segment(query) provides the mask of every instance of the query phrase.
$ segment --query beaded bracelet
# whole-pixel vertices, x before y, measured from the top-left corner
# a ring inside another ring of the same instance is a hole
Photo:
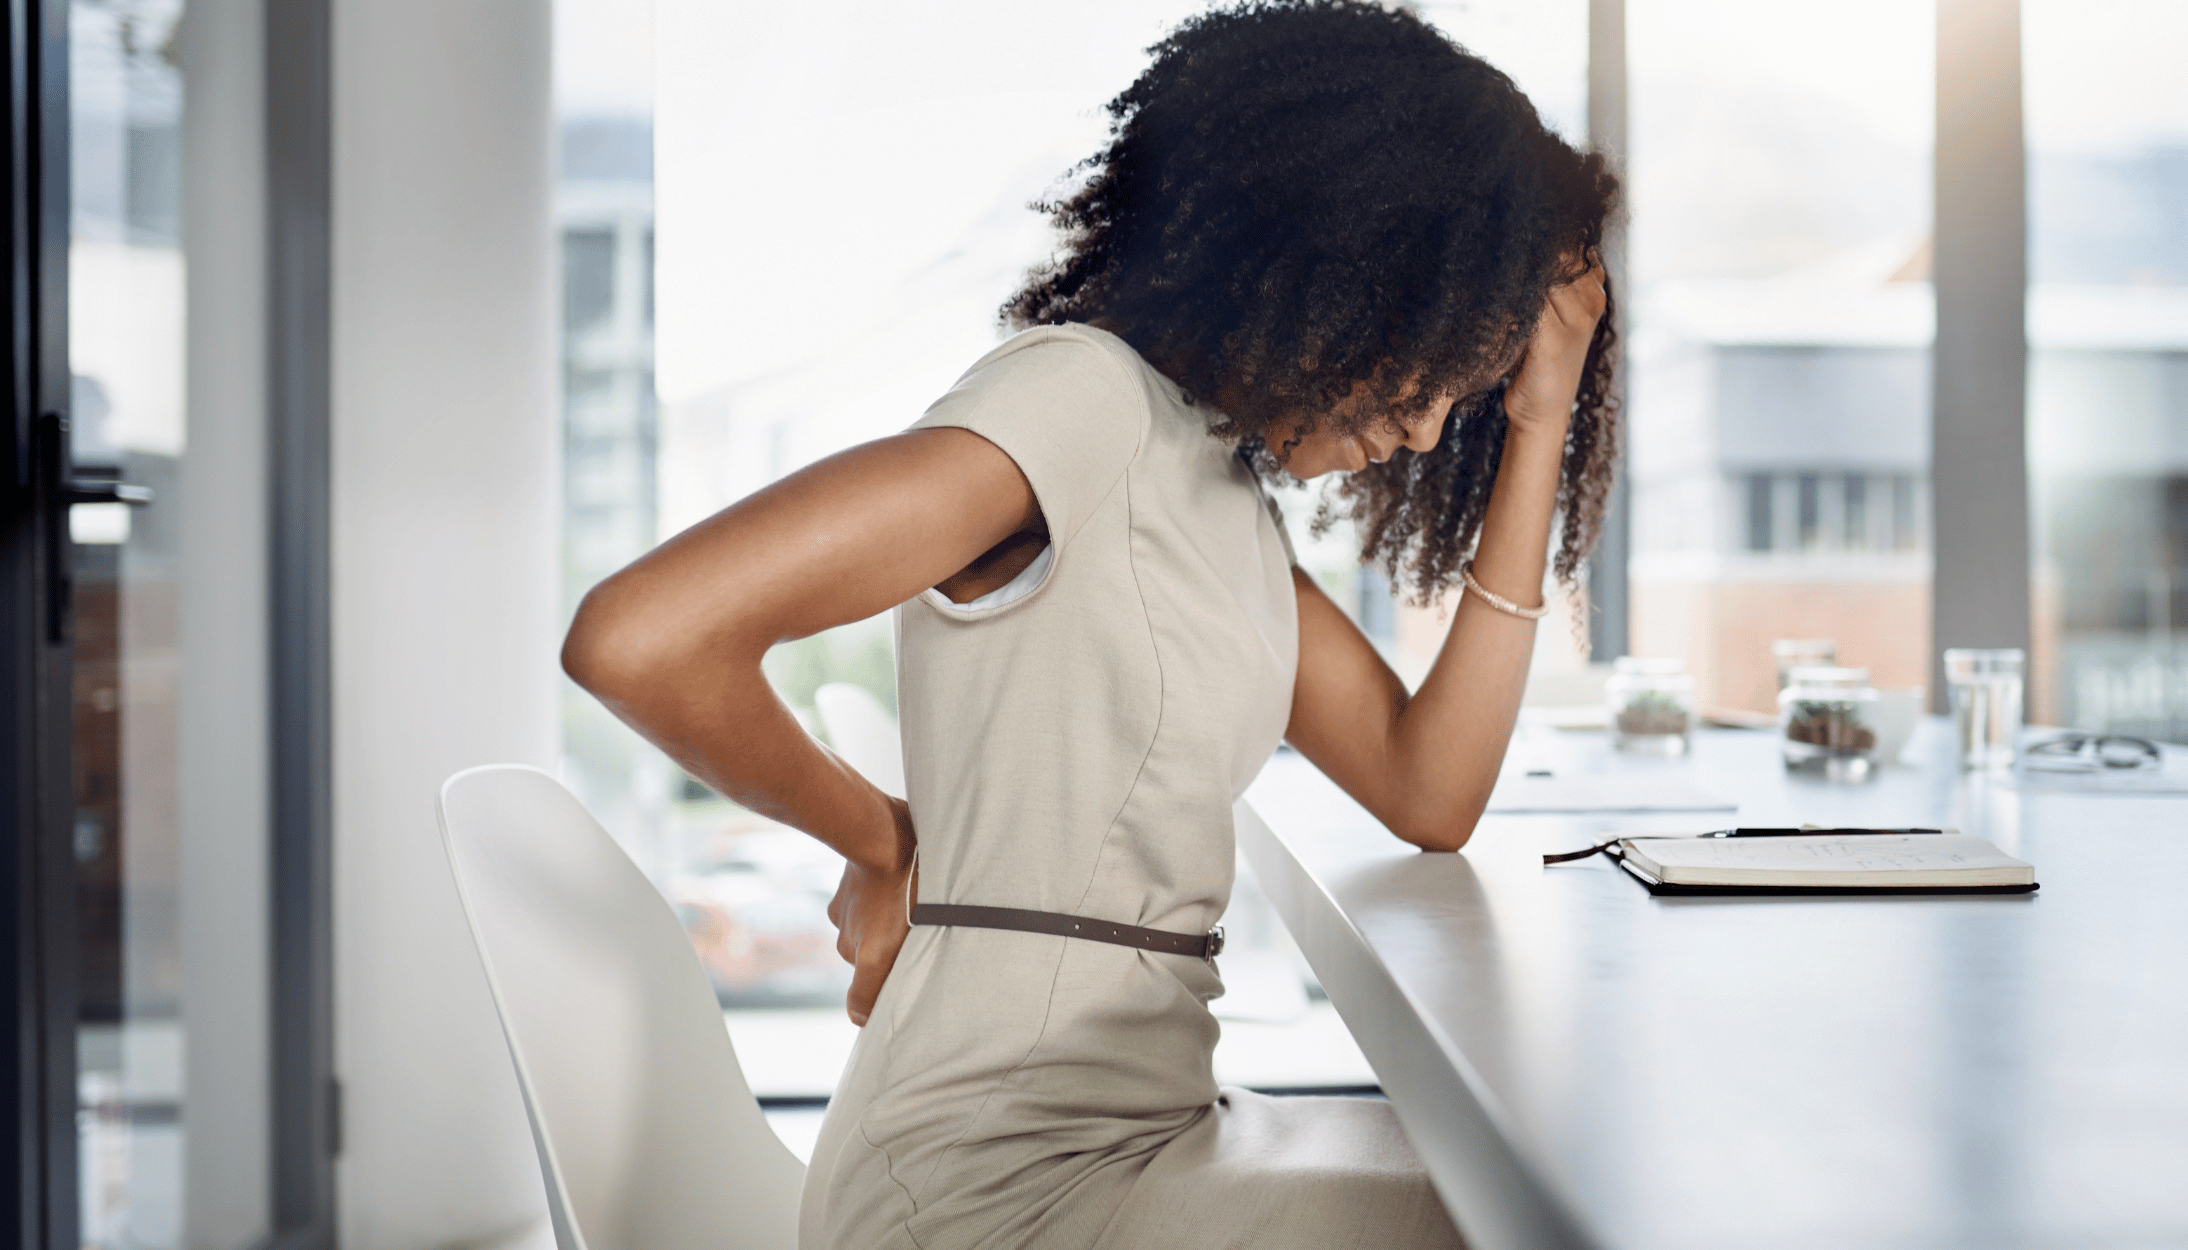
[[[1479,583],[1472,572],[1471,561],[1469,561],[1459,569],[1465,590],[1472,593],[1493,609],[1521,619],[1536,621],[1546,617],[1551,609],[1547,602],[1536,608],[1525,608],[1488,590]]]

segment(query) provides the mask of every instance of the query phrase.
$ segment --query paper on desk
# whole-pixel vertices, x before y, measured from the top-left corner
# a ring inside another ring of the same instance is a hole
[[[1501,777],[1487,805],[1487,812],[1507,814],[1734,810],[1738,805],[1677,777],[1638,772],[1629,774],[1531,776],[1512,772]]]
[[[1563,705],[1524,706],[1520,709],[1519,720],[1521,725],[1566,730],[1602,730],[1608,727],[1608,712],[1604,703],[1599,700],[1591,704],[1567,706]]]
[[[2011,774],[2016,788],[2033,791],[2062,791],[2088,794],[2153,795],[2171,795],[2188,794],[2188,766],[2173,752],[2168,751],[2162,768],[2145,770],[2072,771],[2023,766]]]

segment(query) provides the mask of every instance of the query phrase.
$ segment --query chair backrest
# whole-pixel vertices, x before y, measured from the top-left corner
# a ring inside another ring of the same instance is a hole
[[[873,694],[858,685],[840,682],[823,685],[815,693],[816,710],[833,749],[858,772],[888,794],[899,798],[906,797],[901,732],[896,720]]]
[[[550,775],[522,766],[487,766],[460,772],[443,784],[439,804],[442,828],[463,905],[484,964],[530,1115],[560,1250],[683,1250],[695,1246],[792,1250],[804,1168],[769,1127],[739,1068],[718,1002],[673,910],[582,805]]]

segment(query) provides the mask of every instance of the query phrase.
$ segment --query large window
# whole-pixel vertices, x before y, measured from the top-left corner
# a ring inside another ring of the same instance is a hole
[[[1028,203],[1067,185],[1072,167],[1104,141],[1104,103],[1140,71],[1146,47],[1202,3],[1152,0],[1060,10],[999,0],[952,5],[948,20],[893,4],[773,9],[763,22],[745,11],[685,6],[663,38],[655,95],[656,186],[641,189],[636,158],[618,160],[621,204],[659,203],[658,425],[630,357],[632,387],[611,392],[598,368],[616,284],[644,281],[627,267],[638,225],[617,234],[592,211],[612,199],[595,157],[628,108],[591,91],[565,96],[563,194],[567,454],[566,570],[572,598],[631,554],[645,518],[662,538],[823,455],[903,428],[1000,337],[994,310],[1051,246],[1048,224]],[[566,719],[566,771],[684,914],[763,1096],[823,1095],[850,1037],[839,1004],[847,979],[823,911],[841,864],[813,840],[745,813],[694,785],[574,693]],[[1228,915],[1225,1076],[1258,1084],[1348,1085],[1372,1080],[1249,882]],[[1586,109],[1586,4],[1424,4],[1423,13],[1514,74],[1562,132],[1580,138]],[[815,733],[850,753],[840,716],[888,719],[896,701],[891,631],[886,615],[775,649],[767,666],[778,691]],[[1434,614],[1396,612],[1386,582],[1357,568],[1349,533],[1308,534],[1316,500],[1303,495],[1286,501],[1305,562],[1405,668],[1433,649]],[[584,76],[583,47],[565,42],[565,82]],[[564,0],[576,21],[588,6]]]
[[[2188,9],[2165,0],[2029,1],[2023,5],[2029,175],[2029,455],[2034,536],[2032,720],[2188,741],[2188,100],[2171,59],[2188,43]]]
[[[1869,668],[1878,686],[1921,686],[1929,648],[1928,515],[1931,301],[1928,267],[1934,16],[1925,0],[1862,0],[1821,9],[1720,0],[1630,0],[1630,294],[1627,302],[1633,538],[1630,650],[1686,659],[1704,705],[1761,712],[1775,707],[1774,637],[1833,637],[1842,661]]]
[[[1029,201],[1056,192],[1103,137],[1102,103],[1138,71],[1145,46],[1200,4],[1152,0],[1059,11],[996,0],[952,5],[949,21],[884,3],[749,12],[687,5],[664,33],[654,97],[564,99],[562,199],[567,462],[566,573],[570,599],[650,543],[835,450],[901,429],[997,338],[993,309],[1051,244]],[[1773,638],[1829,636],[1882,687],[1925,685],[1931,654],[1931,250],[1936,14],[1928,0],[1855,0],[1828,13],[1738,0],[1628,0],[1627,331],[1632,539],[1629,651],[1686,659],[1705,705],[1759,713],[1774,706]],[[2174,18],[2160,0],[2103,5],[2071,20],[2031,0],[2028,36],[2034,230],[2030,431],[2038,532],[2036,717],[2179,734],[2188,688],[2173,632],[2188,618],[2188,461],[2178,460],[2188,334],[2173,296],[2188,280],[2183,122],[2162,72],[2106,73],[2098,62]],[[822,913],[838,866],[823,848],[707,794],[573,691],[566,717],[566,772],[683,912],[753,1065],[779,1054],[827,1068],[847,1043],[836,1005],[845,981]],[[1514,75],[1558,131],[1587,140],[1587,3],[1448,2],[1415,7]],[[767,668],[783,698],[825,739],[831,697],[886,719],[894,710],[894,659],[885,615],[776,650]],[[1385,581],[1357,567],[1348,533],[1306,534],[1314,498],[1287,499],[1304,561],[1409,677],[1423,673],[1444,633],[1440,610],[1395,604]],[[1536,668],[1581,670],[1586,659],[1563,613],[1545,623]],[[578,64],[620,16],[564,48],[566,79]],[[1235,918],[1255,928],[1250,891]]]
[[[1104,103],[1138,73],[1145,47],[1200,4],[1165,0],[1059,10],[1002,1],[954,5],[948,21],[889,3],[779,10],[764,24],[731,15],[667,36],[657,89],[661,221],[659,533],[666,535],[829,453],[904,428],[1001,337],[994,311],[1050,245],[1048,224],[1028,203],[1059,188],[1105,135]],[[841,861],[809,837],[759,819],[680,779],[657,790],[651,813],[658,880],[686,918],[762,1097],[818,1098],[831,1088],[853,1034],[841,1011],[848,979],[824,913]],[[1249,886],[1229,915],[1226,1077],[1257,1083],[1357,1084],[1373,1080],[1326,1005],[1310,1005],[1302,964]],[[812,729],[886,785],[889,766],[862,757],[860,741],[887,741],[896,695],[891,625],[886,614],[775,649],[766,666],[778,692]],[[1361,590],[1337,546],[1323,542],[1347,598],[1357,604]],[[879,738],[859,739],[859,726],[881,726]]]

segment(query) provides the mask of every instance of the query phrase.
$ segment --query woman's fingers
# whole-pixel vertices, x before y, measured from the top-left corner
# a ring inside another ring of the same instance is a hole
[[[897,873],[878,872],[848,863],[838,890],[828,906],[829,919],[838,929],[836,948],[839,956],[854,967],[853,978],[846,1000],[847,1013],[856,1025],[864,1026],[907,935],[906,898],[916,879],[916,867]]]
[[[865,1025],[907,935],[900,907],[893,923],[882,917],[870,917],[873,922],[856,935],[855,949],[848,957],[854,969],[846,1003],[850,1018],[861,1027]]]
[[[1520,367],[1506,393],[1507,417],[1522,423],[1561,423],[1569,418],[1596,326],[1607,304],[1602,267],[1597,263],[1575,278],[1551,288]]]
[[[893,946],[889,951],[886,961],[878,960],[855,964],[853,978],[847,998],[847,1009],[852,1022],[861,1027],[865,1026],[876,1003],[881,989],[893,965],[896,951]]]
[[[1594,322],[1599,320],[1607,304],[1604,270],[1599,262],[1575,279],[1551,288],[1548,312],[1553,312],[1561,322],[1574,326],[1584,324],[1592,331]]]

